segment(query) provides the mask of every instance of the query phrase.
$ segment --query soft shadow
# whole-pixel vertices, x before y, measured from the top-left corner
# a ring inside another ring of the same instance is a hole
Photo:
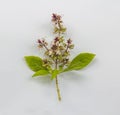
[[[51,81],[50,76],[42,76],[34,78],[30,77],[29,79],[30,81],[35,82],[39,84],[51,84],[52,83],[52,79]]]
[[[67,81],[72,81],[74,82],[79,81],[77,82],[81,81],[84,81],[86,79],[84,75],[80,74],[80,72],[74,71],[70,71],[72,72],[67,72],[60,75],[59,77],[63,77],[63,79]]]

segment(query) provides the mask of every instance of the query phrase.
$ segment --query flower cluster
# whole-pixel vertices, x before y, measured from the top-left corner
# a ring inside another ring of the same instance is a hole
[[[50,47],[48,47],[48,43],[44,40],[46,39],[40,40],[40,39],[38,40],[39,48],[44,48],[46,49],[45,53],[45,57],[47,58],[43,59],[43,65],[47,67],[53,66],[53,64],[57,64],[56,68],[57,67],[58,68],[59,67],[63,67],[69,64],[69,60],[70,50],[74,48],[74,44],[73,44],[71,39],[70,38],[67,40],[66,40],[63,38],[65,37],[60,35],[63,34],[63,24],[62,26],[63,21],[61,20],[61,16],[56,14],[53,14],[52,17],[52,22],[56,23],[55,24],[54,28],[56,28],[57,27],[59,31],[57,36],[55,37],[51,43]]]
[[[56,34],[60,34],[58,35],[63,34],[66,32],[66,28],[63,26],[63,22],[61,16],[53,13],[52,18],[52,22],[53,22],[55,26],[54,27],[54,33]]]
[[[73,46],[71,38],[70,40],[69,38],[66,42],[63,37],[55,37],[51,44],[50,48],[47,47],[48,43],[44,40],[44,41],[39,39],[38,41],[39,45],[38,44],[39,48],[44,48],[46,49],[45,53],[45,57],[46,57],[48,58],[43,60],[45,66],[47,66],[51,65],[55,62],[58,62],[56,63],[60,66],[64,66],[68,64],[69,64],[69,60],[70,50],[74,48],[74,44]]]

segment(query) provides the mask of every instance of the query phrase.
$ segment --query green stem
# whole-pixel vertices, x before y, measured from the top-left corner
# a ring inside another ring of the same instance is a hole
[[[58,98],[59,101],[61,101],[60,88],[59,90],[58,79],[56,75],[56,87]]]
[[[58,97],[58,100],[61,101],[61,96],[59,87],[57,75],[56,78],[56,89]],[[56,70],[57,68],[57,61],[56,59],[55,68]]]
[[[58,80],[58,76],[56,76],[55,80],[56,78],[56,89],[58,97],[58,100],[61,101],[61,97],[59,85]],[[57,66],[58,62],[56,58],[55,65],[55,69],[57,69],[57,68],[58,64]],[[58,25],[59,29],[61,29],[61,25],[59,19],[58,21]],[[58,36],[60,37],[61,32],[59,30]]]
[[[58,21],[59,33],[58,34],[60,38],[61,31],[60,33],[61,27],[61,25],[59,19]]]

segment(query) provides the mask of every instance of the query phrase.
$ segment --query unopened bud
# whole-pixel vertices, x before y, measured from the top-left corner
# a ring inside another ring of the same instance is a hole
[[[38,39],[38,43],[42,43],[40,39]]]

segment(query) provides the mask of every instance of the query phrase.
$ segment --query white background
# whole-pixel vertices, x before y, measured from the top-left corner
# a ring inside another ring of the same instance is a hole
[[[0,0],[0,115],[120,115],[120,51],[119,53],[120,45],[120,0]],[[92,52],[96,54],[96,58],[89,66],[89,67],[78,72],[73,72],[62,74],[59,78],[60,90],[61,88],[62,101],[58,103],[56,92],[55,85],[54,81],[50,81],[48,77],[44,78],[40,78],[34,79],[30,77],[33,73],[26,65],[23,58],[26,55],[40,55],[36,42],[38,38],[45,37],[49,41],[53,39],[52,35],[52,31],[51,16],[52,13],[58,13],[63,16],[64,22],[67,28],[67,38],[71,37],[74,41],[75,47],[73,54],[77,54],[80,52]]]

